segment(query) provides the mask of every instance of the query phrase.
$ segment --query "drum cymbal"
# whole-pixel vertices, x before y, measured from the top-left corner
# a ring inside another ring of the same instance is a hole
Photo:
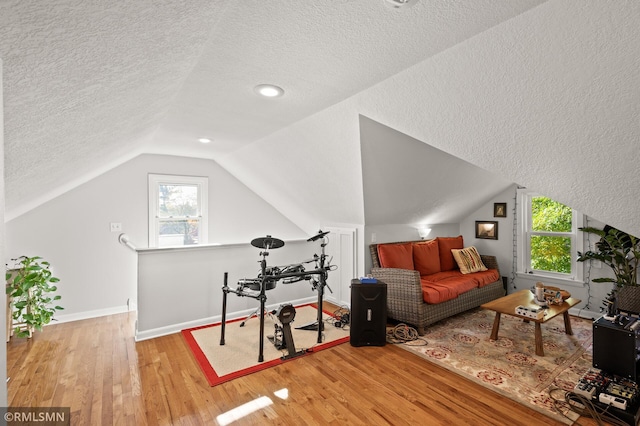
[[[318,234],[312,237],[307,240],[309,242],[315,241],[323,237],[329,233],[329,231],[322,232],[321,229]]]
[[[282,247],[285,243],[281,239],[274,238],[269,235],[264,237],[257,238],[251,241],[251,245],[257,248],[268,249],[276,249]]]

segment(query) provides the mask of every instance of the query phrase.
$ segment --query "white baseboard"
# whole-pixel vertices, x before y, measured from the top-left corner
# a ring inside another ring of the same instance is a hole
[[[177,333],[185,329],[221,322],[223,316],[219,315],[216,315],[211,317],[180,323],[142,331],[137,330],[137,323],[136,326],[136,330],[135,341],[137,342],[167,335]],[[245,317],[252,313],[256,309],[255,308],[229,313],[227,313],[226,321]],[[295,305],[299,305],[317,302],[317,298],[313,297],[309,297],[292,301],[286,302]],[[267,305],[264,307],[268,310],[273,310],[278,308],[282,303]]]
[[[339,307],[345,307],[350,308],[350,302],[345,302],[337,300],[335,297],[325,295],[325,299],[324,300],[334,304],[338,306]]]
[[[68,322],[81,320],[116,314],[125,313],[129,311],[126,305],[114,307],[82,312],[71,314],[60,314],[56,313],[53,320],[47,325],[50,325]]]
[[[569,314],[575,316],[583,318],[593,319],[594,320],[600,318],[603,314],[599,312],[592,311],[583,309],[572,308],[569,310]]]

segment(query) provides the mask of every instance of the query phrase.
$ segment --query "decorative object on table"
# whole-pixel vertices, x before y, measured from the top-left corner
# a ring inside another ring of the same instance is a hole
[[[498,221],[475,221],[475,237],[481,239],[489,239],[498,240]]]
[[[541,282],[537,282],[535,286],[536,287],[532,287],[531,291],[535,296],[534,300],[537,304],[541,306],[556,305],[561,305],[567,299],[571,297],[570,293],[557,287],[543,285],[545,284]]]
[[[534,294],[535,296],[535,302],[538,304],[545,302],[545,306],[546,304],[544,296],[544,287],[543,283],[539,282],[537,282],[535,286]]]
[[[559,292],[562,300],[565,300],[571,297],[571,295],[568,291],[561,289],[557,287],[544,285],[544,289],[549,291],[552,292]]]
[[[604,302],[608,316],[614,316],[618,310],[636,314],[640,313],[640,288],[638,284],[638,261],[640,257],[640,242],[638,238],[607,225],[602,229],[591,227],[579,228],[584,232],[597,235],[601,238],[595,245],[595,250],[590,250],[583,253],[578,252],[578,261],[596,260],[603,263],[612,269],[615,278],[604,277],[591,279],[594,283],[611,283],[616,284]]]
[[[528,309],[537,311],[540,306],[535,301],[535,296],[526,290],[521,290],[498,299],[482,304],[481,308],[496,312],[490,339],[496,342],[499,338],[500,323],[502,316],[506,315],[513,316],[517,316],[518,308],[523,307]],[[548,303],[544,311],[543,317],[539,319],[534,319],[535,327],[535,354],[541,357],[545,356],[544,349],[545,345],[542,339],[542,325],[553,319],[557,316],[563,316],[565,328],[565,333],[569,335],[573,334],[569,313],[569,309],[580,303],[580,299],[569,298],[566,302],[559,305],[555,305]]]
[[[60,295],[52,295],[57,291],[57,287],[53,284],[59,282],[59,279],[53,276],[50,270],[50,263],[37,256],[33,257],[22,256],[16,259],[12,259],[15,263],[14,267],[6,271],[6,293],[10,303],[10,307],[12,314],[12,332],[18,337],[24,337],[31,338],[35,330],[41,331],[43,326],[47,324],[52,320],[56,310],[62,310],[62,306],[52,306],[53,302],[61,299]]]
[[[507,217],[507,204],[505,203],[494,203],[494,217]]]

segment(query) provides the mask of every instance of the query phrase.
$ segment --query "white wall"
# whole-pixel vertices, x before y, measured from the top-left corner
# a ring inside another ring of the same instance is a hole
[[[438,224],[449,223],[458,223],[472,210],[489,198],[509,187],[512,183],[490,172],[411,137],[367,118],[360,116],[360,140],[365,219],[367,226],[382,225],[392,223]]]
[[[369,274],[372,264],[372,262],[369,245],[376,243],[396,242],[420,240],[416,224],[389,224],[385,225],[365,226],[365,233],[366,239],[363,251],[365,252],[365,269]],[[438,237],[454,237],[460,235],[460,225],[456,223],[454,224],[430,224],[431,233],[424,240],[432,239]]]
[[[5,236],[4,215],[5,207],[4,184],[4,138],[3,87],[2,83],[3,79],[3,63],[0,58],[0,258],[4,258],[5,244]],[[7,407],[7,387],[6,378],[7,374],[6,345],[2,344],[0,350],[0,406]],[[3,296],[0,300],[2,307],[0,310],[0,330],[6,330],[6,295],[3,291]]]
[[[134,307],[136,302],[136,254],[117,242],[119,233],[110,233],[109,222],[119,222],[133,244],[139,247],[146,247],[148,239],[147,210],[148,173],[183,174],[209,177],[209,241],[223,243],[249,242],[254,238],[269,234],[281,239],[307,238],[306,234],[213,161],[154,155],[142,155],[6,223],[6,246],[5,255],[7,259],[22,255],[39,255],[51,262],[54,275],[60,278],[59,293],[62,297],[61,304],[65,309],[55,316],[62,321],[125,311],[129,300]]]
[[[228,287],[236,289],[239,280],[245,278],[257,278],[260,272],[261,250],[248,244],[233,245],[198,247],[175,249],[143,250],[139,252],[138,287],[139,297],[137,331],[136,336],[140,340],[176,332],[182,329],[221,321],[224,273],[228,272]],[[301,263],[320,253],[320,242],[286,241],[283,247],[271,250],[266,258],[268,267],[281,266]],[[266,292],[268,309],[272,309],[285,302],[294,304],[317,301],[317,293],[312,290],[309,281],[303,280],[295,283],[285,284],[280,280],[275,288]],[[246,316],[260,305],[258,299],[228,294],[227,318],[236,318]],[[302,264],[306,271],[311,271],[316,266],[315,262]],[[330,281],[335,273],[330,273]]]
[[[466,218],[460,224],[460,231],[462,235],[466,246],[475,246],[481,254],[493,255],[497,257],[501,275],[511,279],[513,259],[513,237],[514,209],[515,203],[514,199],[516,188],[516,184],[489,200]],[[475,238],[475,221],[498,221],[498,240],[480,239]],[[494,203],[503,202],[507,204],[507,217],[503,218],[498,218],[494,217]]]
[[[587,316],[598,315],[603,300],[611,289],[611,284],[589,282],[594,278],[612,276],[608,266],[595,267],[589,262],[578,264],[584,268],[584,277],[586,284],[572,283],[546,279],[542,280],[538,277],[531,277],[514,274],[514,219],[516,204],[516,185],[496,196],[478,209],[461,222],[460,228],[466,245],[475,245],[481,254],[489,254],[497,256],[501,274],[509,278],[509,292],[531,288],[538,280],[569,291],[574,297],[583,301],[573,309],[572,313]],[[498,240],[475,239],[475,222],[478,220],[498,221],[499,229]],[[507,202],[507,218],[493,218],[493,210],[495,202]],[[589,241],[593,245],[598,239],[583,233],[584,245],[586,251]],[[587,218],[587,225],[602,229],[604,224],[591,218]]]

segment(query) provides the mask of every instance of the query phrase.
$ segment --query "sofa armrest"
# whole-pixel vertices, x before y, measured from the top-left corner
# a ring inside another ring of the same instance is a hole
[[[497,257],[496,256],[488,255],[481,255],[481,259],[484,265],[489,269],[496,269],[500,275],[500,273],[499,266],[497,261]]]
[[[422,288],[420,285],[420,272],[409,269],[383,268],[371,268],[371,275],[374,277],[387,284],[387,305],[390,310],[393,310],[393,305],[401,304],[404,305],[415,305],[416,311],[424,301],[422,297]],[[404,306],[403,310],[410,309]]]
[[[424,334],[423,322],[425,321],[424,304],[419,272],[415,270],[411,270],[388,268],[372,268],[371,271],[372,276],[387,284],[387,316],[402,323],[410,324],[418,328],[419,334]]]

